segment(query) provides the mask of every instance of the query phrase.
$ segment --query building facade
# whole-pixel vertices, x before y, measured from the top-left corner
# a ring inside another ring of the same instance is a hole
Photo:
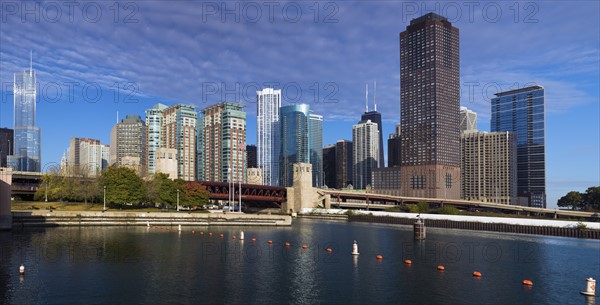
[[[258,167],[257,158],[257,146],[255,145],[246,145],[247,166],[249,168],[256,168]],[[262,178],[262,173],[261,176]]]
[[[378,125],[378,137],[377,141],[378,151],[377,164],[377,168],[385,167],[384,150],[383,142],[382,119],[381,113],[377,112],[376,107],[375,110],[366,112],[361,115],[361,121],[365,121],[369,120],[374,123]]]
[[[8,166],[17,171],[34,172],[41,172],[41,132],[40,128],[36,127],[36,74],[31,65],[29,71],[14,74],[13,97],[14,95],[14,128],[13,147],[12,154],[7,157]]]
[[[337,188],[336,173],[336,145],[329,145],[324,147],[322,152],[323,158],[323,173],[324,185],[330,188]]]
[[[401,196],[401,191],[399,186],[401,185],[401,168],[396,166],[397,167],[377,168],[372,171],[373,179],[372,177],[373,183],[371,192],[379,194],[394,196]]]
[[[461,136],[461,176],[462,184],[461,197],[466,200],[472,200],[503,204],[511,204],[515,203],[517,191],[516,165],[516,147],[515,134],[511,132],[464,132]]]
[[[111,165],[118,166],[126,166],[135,170],[140,175],[144,176],[147,168],[146,162],[147,160],[147,148],[146,150],[147,141],[146,137],[148,133],[146,129],[146,125],[139,115],[128,115],[111,129],[110,145],[110,157]]]
[[[411,21],[404,32],[400,32],[400,75],[401,97],[401,188],[403,195],[413,197],[443,198],[460,199],[460,145],[459,112],[460,108],[459,55],[459,30],[445,18],[434,13],[429,13]]]
[[[353,185],[353,142],[348,140],[338,140],[335,145],[336,147],[335,151],[336,155],[336,181],[335,188],[341,189],[346,188],[350,185],[354,186]]]
[[[66,163],[65,174],[69,176],[84,177],[95,177],[100,175],[110,164],[110,146],[101,144],[99,140],[87,138],[71,138],[70,145],[68,150],[69,154]]]
[[[474,112],[465,107],[461,107],[460,110],[460,129],[461,133],[468,132],[476,132],[477,130],[477,113]]]
[[[529,206],[546,208],[545,141],[545,104],[544,87],[535,85],[525,88],[498,93],[491,101],[491,131],[496,132],[510,131],[515,133],[517,149],[517,196],[526,198]]]
[[[279,176],[279,136],[278,127],[279,113],[281,105],[281,90],[276,90],[272,88],[266,88],[261,91],[257,91],[257,163],[258,167],[263,169],[263,181],[264,185],[277,186],[279,183],[278,174]]]
[[[198,157],[199,167],[199,180],[225,182],[229,181],[240,182],[246,182],[246,153],[245,149],[246,145],[246,112],[243,111],[244,106],[240,104],[227,102],[223,102],[206,108],[201,111],[201,134],[199,138],[198,146],[202,151]]]
[[[400,127],[399,123],[396,127],[396,132],[389,135],[388,142],[388,167],[399,167],[401,164],[401,138]],[[400,188],[399,184],[397,187]]]
[[[169,107],[163,104],[157,103],[152,108],[145,111],[146,119],[146,132],[147,130],[146,140],[147,158],[146,156],[147,171],[146,171],[148,175],[152,175],[156,173],[156,168],[157,150],[163,146],[162,137],[162,131],[163,111]]]
[[[355,189],[364,189],[368,186],[372,186],[372,171],[378,167],[379,161],[379,145],[378,141],[379,137],[378,125],[370,120],[365,121],[361,121],[357,124],[353,126],[352,134],[353,144],[353,185]]]
[[[312,181],[314,187],[321,187],[324,185],[323,168],[323,149],[322,132],[323,116],[311,113],[309,115],[309,121],[310,125],[309,130],[309,139],[310,162],[312,165],[312,173],[313,177]]]
[[[8,155],[12,155],[13,151],[14,135],[13,129],[5,128],[0,128],[0,167],[8,167],[7,159]]]
[[[282,186],[291,187],[293,183],[293,176],[294,164],[299,163],[310,163],[310,141],[309,137],[310,131],[310,110],[309,105],[303,104],[291,105],[281,107],[279,121],[280,143],[279,184]]]

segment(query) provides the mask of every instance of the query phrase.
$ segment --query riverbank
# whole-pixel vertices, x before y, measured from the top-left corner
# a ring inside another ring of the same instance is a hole
[[[345,216],[348,221],[382,223],[405,225],[413,225],[417,218],[424,219],[426,227],[430,227],[456,229],[512,233],[555,236],[597,239],[600,239],[600,223],[592,222],[582,222],[555,220],[527,219],[523,218],[491,217],[468,216],[456,215],[424,214],[371,211],[352,211],[349,216],[347,210],[333,209],[305,209],[300,212],[304,217],[329,218],[341,219]]]
[[[52,211],[22,210],[12,212],[13,228],[18,227],[27,227],[78,226],[176,226],[180,225],[185,226],[291,226],[292,221],[291,216],[285,215],[265,215],[234,213],[191,213],[181,212],[177,213],[173,212],[118,212],[108,211],[104,212],[90,211]]]

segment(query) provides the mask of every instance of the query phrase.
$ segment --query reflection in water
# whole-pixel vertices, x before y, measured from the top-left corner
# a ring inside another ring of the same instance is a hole
[[[600,278],[600,243],[590,240],[498,234],[453,230],[429,230],[427,240],[415,242],[409,227],[360,223],[326,222],[302,219],[296,221],[293,227],[277,228],[245,227],[246,242],[231,237],[239,234],[240,227],[219,228],[211,238],[206,227],[184,228],[182,232],[151,227],[101,227],[22,229],[0,233],[0,288],[0,303],[12,304],[151,303],[197,303],[312,304],[316,303],[371,304],[397,303],[399,299],[407,303],[436,304],[456,303],[463,304],[481,303],[481,295],[500,304],[595,304],[597,300],[579,295],[586,277]],[[360,255],[350,255],[353,239],[360,242]],[[532,279],[535,287],[522,287],[522,279]],[[19,276],[18,268],[22,262],[27,269],[24,277]],[[471,276],[475,269],[484,275],[480,278]],[[436,270],[436,265],[445,265],[446,272]],[[412,259],[413,265],[404,265],[404,259]],[[380,262],[374,258],[379,254],[385,257]],[[286,241],[292,242],[291,248],[283,247]],[[193,228],[197,233],[205,230],[206,234],[191,234]],[[334,248],[331,254],[324,250],[329,247]],[[305,242],[309,249],[300,249]]]

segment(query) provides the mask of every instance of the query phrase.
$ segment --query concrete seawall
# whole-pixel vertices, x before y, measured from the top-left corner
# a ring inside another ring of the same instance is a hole
[[[600,239],[600,223],[533,219],[524,218],[486,217],[454,215],[421,214],[420,218],[425,220],[426,227],[444,228],[468,230],[485,231],[554,236],[582,238],[596,239]],[[412,226],[417,218],[417,214],[410,213],[354,211],[354,214],[347,216],[348,221],[380,223],[406,225]],[[306,209],[302,211],[305,215],[314,215],[319,218],[343,215],[347,210],[329,209]],[[578,225],[584,225],[586,228],[578,227]]]
[[[175,226],[179,225],[186,226],[291,226],[291,216],[285,215],[266,215],[231,213],[224,214],[210,213],[179,213],[157,212],[98,212],[76,211],[12,211],[12,223],[13,227],[37,226],[147,226],[145,225]]]

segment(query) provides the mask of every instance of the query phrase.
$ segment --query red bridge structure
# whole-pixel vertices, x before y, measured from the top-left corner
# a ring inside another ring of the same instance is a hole
[[[286,196],[287,192],[285,187],[280,187],[249,184],[241,184],[241,197],[243,206],[261,208],[280,208],[282,203],[286,200]],[[229,198],[230,184],[226,182],[200,181],[188,182],[188,183],[205,185],[209,194],[209,199],[216,200],[222,200],[227,201]],[[237,203],[240,197],[240,184],[236,183],[232,190],[235,195],[235,202]]]

